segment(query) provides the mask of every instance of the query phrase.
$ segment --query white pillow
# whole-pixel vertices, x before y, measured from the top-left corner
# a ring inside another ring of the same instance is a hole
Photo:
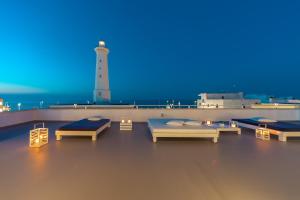
[[[170,126],[183,126],[184,125],[184,121],[180,120],[171,120],[166,123],[166,124]]]
[[[98,121],[102,119],[99,117],[92,117],[87,119],[90,121]]]
[[[266,118],[262,118],[257,120],[260,122],[267,123],[273,123],[278,121],[275,120]]]
[[[201,122],[197,121],[188,121],[184,122],[184,125],[193,126],[200,126],[203,124]]]

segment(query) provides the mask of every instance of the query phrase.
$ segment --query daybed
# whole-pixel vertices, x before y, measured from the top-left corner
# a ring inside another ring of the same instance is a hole
[[[97,137],[97,135],[105,129],[111,126],[111,122],[109,119],[93,118],[87,118],[89,119],[84,119],[77,121],[71,123],[61,127],[55,132],[56,136],[56,140],[61,140],[63,135],[64,136],[91,136],[93,141],[95,141]]]
[[[198,126],[190,126],[186,125],[180,126],[171,126],[167,124],[167,122],[175,119],[149,119],[148,121],[148,125],[151,132],[153,138],[153,142],[157,142],[157,138],[162,137],[181,137],[202,138],[212,138],[212,140],[215,144],[218,140],[219,134],[217,130],[217,129],[204,125]],[[187,121],[190,119],[176,119],[176,120],[180,120]]]
[[[300,121],[276,121],[264,122],[260,121],[255,118],[251,118],[247,119],[234,119],[232,120],[237,122],[239,126],[255,130],[259,128],[264,128],[268,130],[269,130],[270,134],[277,135],[280,142],[281,141],[286,142],[288,137],[300,137]]]

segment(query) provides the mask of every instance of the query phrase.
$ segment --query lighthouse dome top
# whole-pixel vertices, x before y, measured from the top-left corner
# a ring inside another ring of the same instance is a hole
[[[99,46],[101,47],[105,47],[105,41],[99,41]]]

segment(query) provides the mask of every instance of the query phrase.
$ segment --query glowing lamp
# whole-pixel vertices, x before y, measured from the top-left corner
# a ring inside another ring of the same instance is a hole
[[[18,103],[17,106],[18,106],[18,110],[22,110],[21,109],[22,104],[20,103]]]
[[[239,127],[238,126],[236,122],[234,121],[230,121],[230,127],[235,128]]]
[[[105,47],[105,42],[103,41],[99,41],[99,46],[101,47]]]
[[[208,120],[204,123],[207,123],[205,124],[209,126],[212,125],[212,121],[210,120]]]
[[[5,108],[3,105],[3,99],[0,98],[0,112],[2,112],[6,109]]]
[[[269,130],[265,128],[260,128],[256,129],[256,138],[263,140],[270,140],[270,130]]]
[[[3,106],[2,109],[4,111],[10,111],[10,107],[7,105],[5,106]]]
[[[48,128],[46,128],[44,127],[44,123],[39,123],[34,125],[34,129],[32,130],[30,130],[29,145],[31,147],[40,147],[48,143]],[[41,124],[43,125],[42,128],[37,128],[38,125],[42,125]]]
[[[120,123],[120,130],[122,130],[131,131],[132,129],[132,120],[128,119],[129,120],[122,119]]]

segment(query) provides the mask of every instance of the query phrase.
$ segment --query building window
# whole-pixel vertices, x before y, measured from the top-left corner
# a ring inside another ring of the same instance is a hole
[[[100,92],[98,92],[98,96],[101,96],[103,94]]]
[[[102,61],[100,58],[99,60],[100,64]]]
[[[102,78],[102,75],[100,73],[99,78]]]

